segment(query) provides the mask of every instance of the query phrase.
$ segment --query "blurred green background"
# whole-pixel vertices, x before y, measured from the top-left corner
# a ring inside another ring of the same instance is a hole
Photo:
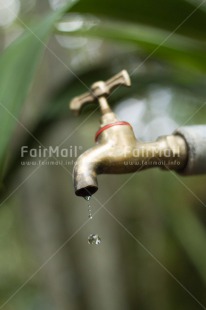
[[[78,155],[94,145],[94,135],[99,125],[99,113],[93,105],[84,110],[80,117],[75,118],[68,109],[68,103],[74,96],[82,94],[95,81],[109,78],[123,69],[129,70],[133,86],[128,89],[119,89],[110,97],[110,103],[119,118],[132,124],[137,138],[147,141],[156,139],[160,135],[171,134],[177,127],[196,124],[206,124],[206,2],[197,0],[106,0],[102,1],[88,0],[71,1],[61,0],[0,0],[0,122],[1,126],[0,147],[1,202],[0,221],[0,309],[31,310],[81,310],[157,310],[206,309],[206,222],[205,217],[206,197],[205,188],[206,176],[182,177],[175,173],[152,169],[132,175],[105,175],[99,177],[99,190],[91,202],[93,221],[88,220],[87,202],[74,195],[72,176],[73,164],[76,158],[74,152],[66,159],[21,157],[21,147],[26,145],[30,149],[36,149],[60,146],[72,150],[76,147]],[[102,239],[101,246],[92,246],[87,243],[89,233],[98,233]]]

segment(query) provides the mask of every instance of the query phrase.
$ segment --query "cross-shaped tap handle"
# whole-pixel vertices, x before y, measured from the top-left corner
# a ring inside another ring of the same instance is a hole
[[[107,102],[106,98],[111,94],[113,90],[121,85],[128,86],[132,85],[131,84],[130,78],[128,72],[125,70],[123,70],[108,80],[106,81],[99,81],[92,84],[90,91],[87,92],[80,96],[74,98],[70,103],[70,109],[77,115],[79,115],[83,107],[89,103],[93,102],[97,102],[99,103],[103,113],[105,113],[109,111],[111,111]]]

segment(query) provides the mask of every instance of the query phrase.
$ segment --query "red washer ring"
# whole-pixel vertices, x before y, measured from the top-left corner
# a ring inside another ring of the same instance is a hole
[[[126,125],[132,127],[130,123],[123,121],[116,121],[118,122],[108,124],[98,130],[95,136],[95,142],[96,142],[100,134],[105,130],[111,127],[119,125]]]

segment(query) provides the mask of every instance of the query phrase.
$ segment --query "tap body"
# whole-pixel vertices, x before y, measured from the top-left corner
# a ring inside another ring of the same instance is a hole
[[[119,122],[113,113],[108,113],[102,116],[102,126],[96,135],[96,145],[85,152],[77,159],[74,169],[74,184],[76,196],[90,196],[95,193],[98,189],[97,175],[102,174],[117,174],[130,173],[153,167],[160,167],[164,169],[177,170],[183,169],[187,161],[187,146],[183,137],[176,135],[164,136],[159,138],[154,142],[142,142],[137,140],[130,124],[125,122]]]

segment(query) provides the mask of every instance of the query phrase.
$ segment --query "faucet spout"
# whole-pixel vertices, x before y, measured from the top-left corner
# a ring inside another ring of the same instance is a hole
[[[85,152],[81,155],[80,155],[75,164],[73,174],[75,193],[78,196],[86,197],[87,196],[92,196],[98,189],[97,175],[100,174],[100,168],[106,160],[108,148],[108,145],[105,144],[101,146],[97,145],[91,148]]]

